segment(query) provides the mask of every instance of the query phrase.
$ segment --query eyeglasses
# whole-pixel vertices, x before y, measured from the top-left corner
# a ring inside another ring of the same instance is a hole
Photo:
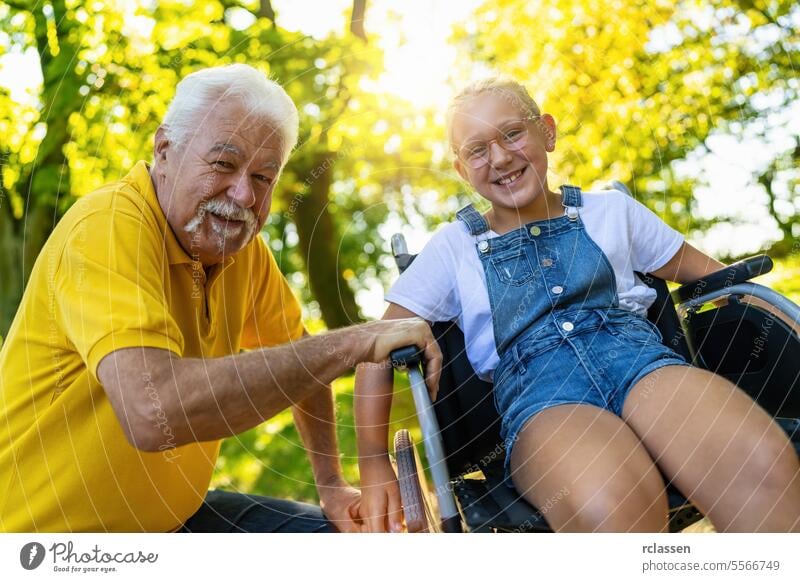
[[[457,156],[466,164],[473,169],[478,169],[490,163],[490,144],[494,142],[507,151],[517,152],[527,145],[530,131],[528,121],[540,121],[541,115],[536,114],[529,117],[509,122],[499,129],[497,137],[487,141],[476,140],[463,145],[457,152]]]

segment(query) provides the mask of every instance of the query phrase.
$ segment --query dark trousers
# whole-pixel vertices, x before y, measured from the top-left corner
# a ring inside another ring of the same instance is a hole
[[[209,491],[203,504],[197,512],[187,520],[179,532],[199,533],[222,532],[314,533],[319,532],[329,533],[337,531],[331,523],[327,520],[319,507],[311,504],[254,495],[249,495],[218,490]]]

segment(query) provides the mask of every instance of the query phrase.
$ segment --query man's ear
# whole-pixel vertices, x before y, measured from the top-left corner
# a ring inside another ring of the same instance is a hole
[[[541,115],[540,120],[541,124],[541,128],[545,137],[545,148],[547,152],[553,152],[555,149],[556,141],[557,137],[556,122],[552,115],[546,113]]]
[[[154,140],[154,160],[155,164],[160,165],[166,163],[167,150],[170,144],[169,139],[167,138],[165,126],[160,125],[156,132]]]

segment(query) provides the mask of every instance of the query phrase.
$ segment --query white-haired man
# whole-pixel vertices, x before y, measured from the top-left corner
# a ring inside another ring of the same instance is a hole
[[[298,137],[297,109],[282,88],[248,65],[233,65],[201,70],[183,79],[155,137],[153,165],[139,162],[125,178],[79,199],[57,225],[37,260],[25,294],[0,355],[0,531],[357,531],[359,494],[343,480],[338,459],[330,382],[358,362],[385,362],[391,349],[414,343],[425,350],[431,384],[437,384],[441,355],[424,321],[375,322],[306,338],[299,306],[259,233],[267,218],[276,181]],[[222,440],[257,425],[290,405],[312,465],[324,513],[312,505],[208,489]]]

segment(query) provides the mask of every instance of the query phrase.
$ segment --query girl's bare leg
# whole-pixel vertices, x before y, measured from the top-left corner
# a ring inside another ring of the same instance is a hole
[[[513,447],[511,461],[512,479],[519,492],[531,503],[542,511],[549,525],[556,531],[588,532],[595,531],[666,531],[668,516],[668,507],[664,483],[656,466],[634,432],[617,416],[596,406],[577,404],[565,404],[546,409],[538,413],[525,425]]]
[[[641,440],[662,471],[713,523],[718,530],[744,532],[767,531],[779,532],[800,531],[800,464],[794,449],[786,435],[748,395],[725,379],[702,369],[679,366],[666,366],[644,377],[627,396],[622,416]]]

